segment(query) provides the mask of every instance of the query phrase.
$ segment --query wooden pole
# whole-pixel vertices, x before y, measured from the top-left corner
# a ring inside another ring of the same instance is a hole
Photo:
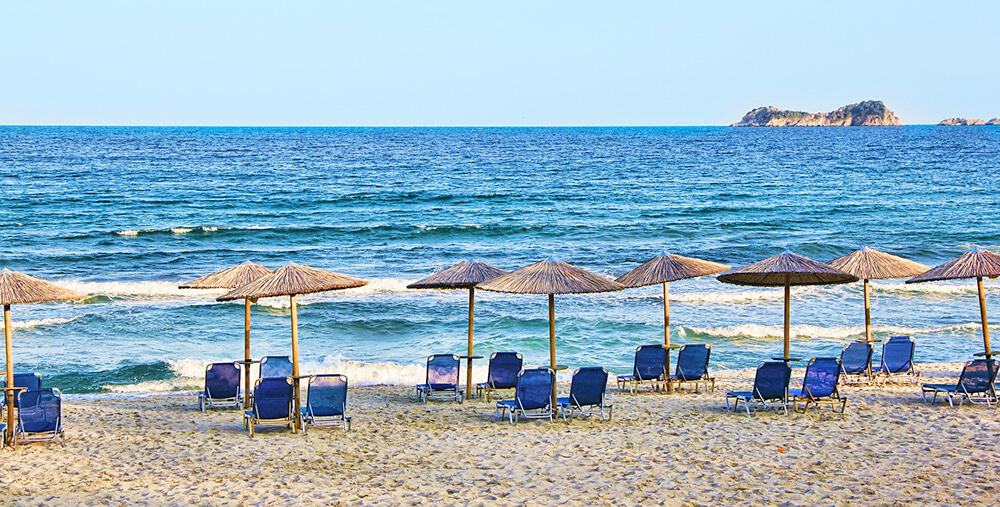
[[[468,400],[471,399],[473,381],[472,380],[472,372],[474,348],[474,301],[475,287],[469,287],[469,310],[468,319],[467,356],[467,382],[465,398]]]
[[[874,341],[872,336],[871,317],[870,292],[869,279],[864,279],[863,283],[864,291],[865,328],[866,341],[870,343]]]
[[[985,356],[988,361],[992,356],[989,333],[989,329],[986,304],[983,281],[983,277],[977,277],[977,282],[978,294],[981,314],[983,341],[984,339]]]
[[[7,445],[13,445],[14,441],[15,428],[14,415],[14,391],[9,389],[14,387],[14,372],[12,344],[12,335],[11,306],[9,304],[4,305],[3,312],[5,337],[6,371],[6,385],[8,389],[5,391],[7,411]]]
[[[673,392],[672,383],[669,378],[671,369],[670,354],[671,356],[670,319],[669,286],[668,282],[663,282],[663,303],[664,325],[664,346],[666,350],[665,361],[665,377],[667,392]]]
[[[784,287],[784,356],[785,362],[789,362],[790,358],[790,285],[786,278],[786,283]]]
[[[250,340],[251,326],[251,302],[250,298],[245,298],[244,341],[244,353],[245,358],[244,367],[244,409],[250,409],[250,402],[251,378],[250,372],[251,350]]]
[[[293,430],[301,429],[301,417],[299,387],[299,371],[297,319],[297,307],[295,295],[290,295],[291,325],[292,362],[293,370],[293,388],[294,410],[295,409]]]
[[[550,366],[555,373],[557,365],[556,360],[556,352],[555,311],[555,305],[554,294],[548,294],[549,336],[550,360]],[[557,406],[556,400],[557,394],[556,383],[553,381],[552,388],[552,396],[551,401],[553,410],[555,410]]]

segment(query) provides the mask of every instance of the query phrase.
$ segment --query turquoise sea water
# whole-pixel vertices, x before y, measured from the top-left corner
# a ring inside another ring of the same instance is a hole
[[[127,392],[195,387],[206,361],[239,359],[242,353],[242,305],[214,303],[219,292],[177,290],[177,283],[248,259],[276,267],[290,260],[368,278],[368,288],[306,297],[300,313],[301,351],[306,371],[346,372],[356,382],[414,382],[422,376],[422,359],[432,352],[465,352],[466,292],[406,291],[405,284],[462,259],[476,258],[510,270],[551,255],[615,277],[663,250],[739,265],[788,250],[826,261],[866,244],[933,265],[975,246],[1000,248],[1000,128],[915,126],[896,128],[735,129],[729,128],[140,128],[0,127],[0,265],[51,279],[93,295],[82,303],[14,307],[16,368],[43,372],[49,383],[70,392]],[[723,285],[710,278],[675,283],[671,290],[675,341],[711,343],[716,369],[749,367],[781,350],[782,291]],[[662,340],[660,288],[653,287],[610,294],[557,297],[559,362],[572,366],[599,364],[627,373],[635,345]],[[982,348],[974,283],[903,285],[901,281],[875,281],[873,317],[877,336],[906,333],[918,338],[918,361],[961,360]],[[860,284],[794,290],[792,351],[797,355],[831,354],[864,332]],[[532,365],[547,362],[546,297],[478,293],[477,353],[518,349]],[[254,306],[254,356],[289,353],[287,301],[272,299]],[[989,311],[997,315],[1000,289],[988,283]]]

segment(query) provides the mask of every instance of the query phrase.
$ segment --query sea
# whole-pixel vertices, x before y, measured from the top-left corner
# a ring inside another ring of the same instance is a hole
[[[38,372],[64,392],[125,395],[199,388],[207,362],[242,359],[243,305],[214,301],[221,291],[179,290],[177,284],[249,259],[276,269],[290,261],[365,278],[364,288],[301,297],[299,317],[302,368],[305,373],[346,373],[354,384],[413,384],[423,379],[425,358],[432,353],[466,353],[467,295],[465,291],[408,290],[406,284],[465,259],[483,261],[510,270],[551,256],[615,278],[663,251],[740,266],[788,250],[825,262],[866,245],[934,266],[975,247],[1000,249],[1000,127],[907,126],[852,128],[605,127],[583,128],[270,128],[0,127],[0,267],[26,272],[90,295],[81,302],[13,306],[15,370]],[[671,284],[672,338],[676,343],[709,343],[713,370],[752,368],[782,350],[782,290],[726,285],[708,277]],[[661,286],[612,293],[556,296],[558,359],[568,367],[602,365],[614,373],[629,373],[636,345],[662,342]],[[876,338],[905,333],[917,339],[916,362],[967,360],[983,348],[974,280],[907,285],[901,280],[873,281],[873,321]],[[798,288],[792,290],[792,355],[807,357],[833,354],[865,333],[861,283]],[[510,350],[522,352],[527,366],[548,362],[547,297],[476,292],[476,354]],[[290,353],[288,298],[268,298],[252,306],[254,357]],[[987,280],[987,300],[991,314],[1000,316],[1000,284]],[[475,378],[485,377],[486,360],[475,362]]]

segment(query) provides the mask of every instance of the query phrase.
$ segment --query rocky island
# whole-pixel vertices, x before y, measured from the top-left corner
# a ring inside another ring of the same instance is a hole
[[[783,110],[772,106],[755,108],[746,114],[739,122],[730,125],[734,127],[774,127],[797,126],[893,126],[902,125],[899,119],[882,101],[869,100],[845,106],[828,113],[810,113],[798,111]]]
[[[939,126],[975,126],[984,125],[988,123],[981,119],[974,119],[959,117],[955,117],[953,118],[948,118],[938,123]],[[990,120],[991,122],[994,120]]]

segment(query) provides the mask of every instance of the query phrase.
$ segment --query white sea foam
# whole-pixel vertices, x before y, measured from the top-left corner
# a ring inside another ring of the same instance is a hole
[[[690,327],[682,326],[678,331],[682,336],[692,333],[731,338],[767,339],[783,337],[783,327],[752,324],[740,324],[731,326],[709,327]],[[844,339],[864,336],[864,326],[840,326],[826,327],[811,325],[793,325],[790,330],[793,337],[800,339],[816,338],[833,339]],[[961,324],[932,328],[922,328],[898,326],[873,326],[873,333],[896,335],[916,335],[932,333],[965,333],[978,331],[982,328],[979,323],[970,322]]]
[[[141,231],[132,229],[130,230],[126,230],[116,231],[116,234],[120,236],[127,237],[135,237],[139,235]]]
[[[161,281],[108,282],[89,282],[74,280],[60,280],[55,283],[75,291],[90,295],[102,295],[116,297],[124,297],[144,299],[164,299],[216,297],[226,292],[224,289],[178,289],[179,282]]]
[[[178,235],[186,234],[192,232],[193,230],[192,228],[184,227],[175,227],[170,229],[171,233]]]
[[[76,320],[82,316],[81,314],[76,316],[63,318],[49,318],[23,321],[15,320],[12,321],[12,327],[14,330],[23,329],[30,329],[38,327],[54,326],[67,324]],[[0,330],[5,329],[1,321],[0,323]]]

